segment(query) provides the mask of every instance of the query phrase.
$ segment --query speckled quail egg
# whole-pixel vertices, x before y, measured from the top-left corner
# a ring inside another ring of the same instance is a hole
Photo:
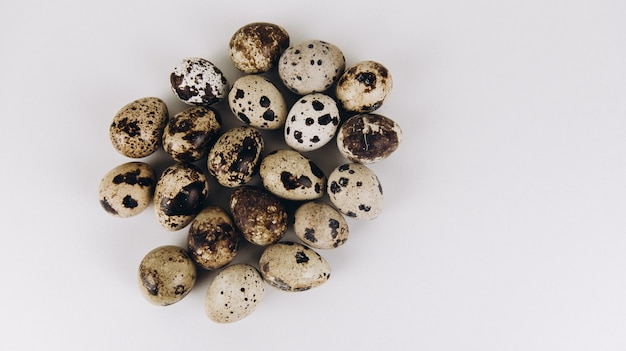
[[[172,90],[179,99],[183,102],[190,105],[209,106],[223,100],[228,95],[229,84],[225,76],[217,66],[204,58],[194,57],[184,59],[177,65],[176,65],[170,75],[170,81]]]
[[[249,242],[260,246],[264,246],[278,242],[285,234],[287,230],[288,220],[288,216],[285,208],[279,198],[262,188],[250,186],[243,186],[238,188],[232,193],[229,206],[234,222],[244,238]]]
[[[288,32],[283,28],[275,24],[264,22],[255,22],[243,26],[236,31],[230,39],[228,48],[229,55],[234,66],[239,70],[245,73],[250,74],[260,73],[269,71],[275,64],[284,50],[289,46],[290,40]]]
[[[149,164],[142,162],[128,162],[115,167],[106,174],[101,180],[98,191],[100,204],[108,213],[114,216],[124,218],[134,216],[140,213],[147,208],[152,200],[155,186],[157,180],[155,172]]]
[[[331,173],[328,178],[328,193],[330,201],[338,210],[349,217],[362,220],[370,220],[379,216],[383,209],[384,201],[382,186],[378,178],[374,172],[363,164],[357,163],[348,163],[336,167]]]
[[[327,144],[335,136],[340,120],[339,110],[335,101],[332,97],[321,93],[313,93],[302,97],[292,106],[288,114],[284,129],[284,136],[286,144],[293,149],[300,152],[306,152],[316,150]]]
[[[366,112],[372,112],[378,109],[383,103],[392,90],[393,81],[391,75],[386,67],[379,63],[374,61],[362,61],[348,68],[339,79],[335,89],[337,99],[344,109],[348,111],[361,113]]]
[[[264,145],[263,138],[261,134],[256,128],[247,126],[239,126],[231,129],[222,134],[217,140],[211,149],[208,156],[207,165],[209,173],[223,186],[232,188],[249,183],[258,170]]]
[[[316,92],[323,92],[330,88],[339,78],[343,74],[345,67],[345,58],[341,50],[336,46],[330,43],[319,40],[308,40],[291,46],[284,51],[281,56],[278,65],[278,73],[280,78],[286,87],[296,94],[305,95]]]
[[[218,206],[206,206],[194,219],[190,225],[187,240],[189,253],[194,260],[200,267],[210,270],[217,269],[223,267],[232,261],[235,257],[238,251],[239,235],[231,218],[227,211]]]
[[[276,86],[268,79],[259,75],[245,75],[236,80],[231,89],[228,98],[229,106],[234,115],[242,122],[249,125],[260,129],[273,130],[281,128],[284,125],[287,114],[287,105],[283,96]]]
[[[154,206],[158,221],[163,228],[169,231],[175,231],[183,228],[189,224],[202,209],[206,200],[209,190],[209,185],[206,177],[199,167],[190,163],[176,163],[165,170],[161,175],[156,185],[154,197]]]
[[[315,251],[307,246],[297,243],[285,241],[268,246],[263,252],[259,261],[262,276],[269,285],[284,291],[294,292],[305,291],[319,286],[328,281],[330,277],[331,271],[330,266],[326,260]]]
[[[298,152],[290,149],[280,149],[272,152],[266,155],[261,162],[259,173],[264,187],[272,193],[282,198],[290,200],[312,200],[317,199],[323,196],[326,185],[326,177],[322,170],[312,161]]]
[[[140,263],[138,270],[138,281],[141,293],[149,302],[156,305],[165,306],[173,304],[184,298],[192,289],[196,281],[196,266],[184,248],[171,245],[165,245],[154,249],[144,256]]]
[[[123,155],[132,158],[141,158],[153,154],[161,145],[162,133],[168,118],[168,110],[166,105],[161,99],[154,97],[146,97],[134,101],[127,104],[118,111],[113,118],[109,131],[111,141],[114,148]]]
[[[163,134],[163,146],[165,151],[174,159],[181,162],[193,162],[198,160],[205,155],[209,145],[217,136],[221,127],[221,117],[215,109],[199,106],[189,108],[178,113],[167,122]]]
[[[298,238],[305,244],[313,248],[322,249],[331,249],[336,248],[342,245],[347,241],[349,233],[348,225],[342,214],[333,207],[326,203],[319,201],[310,201],[299,206],[295,213],[294,230]]]
[[[353,162],[357,162],[365,164],[375,163],[388,157],[398,148],[402,138],[402,131],[399,125],[395,122],[387,117],[376,114],[359,114],[349,118],[339,129],[336,140],[338,149],[344,157]]]
[[[205,311],[208,317],[215,322],[220,323],[230,323],[238,321],[250,315],[256,308],[263,299],[265,291],[265,284],[262,276],[256,268],[248,264],[241,263],[228,266],[219,272],[209,285],[205,297]]]

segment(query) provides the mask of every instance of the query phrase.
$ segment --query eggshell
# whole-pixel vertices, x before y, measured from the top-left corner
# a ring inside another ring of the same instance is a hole
[[[164,129],[163,138],[163,143],[164,149],[174,160],[182,162],[193,162],[198,160],[206,154],[209,145],[217,136],[221,127],[221,117],[217,111],[210,108],[200,106],[189,108],[178,113],[168,121]]]
[[[156,175],[153,169],[149,164],[142,162],[128,162],[115,167],[106,174],[101,180],[98,191],[100,204],[108,213],[114,216],[123,218],[135,216],[147,208],[152,200],[156,182]]]
[[[387,68],[378,62],[372,61],[362,61],[348,68],[340,78],[335,88],[336,98],[345,110],[358,113],[371,112],[376,111],[380,107],[391,92],[393,84],[392,77]]]
[[[348,216],[356,219],[365,220],[371,220],[379,216],[383,209],[384,201],[382,186],[378,178],[374,172],[363,164],[355,163],[347,163],[339,166],[332,171],[328,178],[328,193],[330,201],[339,211]]]
[[[402,140],[402,131],[399,125],[392,120],[384,116],[376,114],[359,114],[351,117],[342,124],[337,133],[336,143],[339,151],[344,157],[353,162],[357,162],[365,164],[369,164],[377,162],[387,158],[398,148]]]
[[[313,93],[300,98],[291,108],[288,114],[288,118],[285,123],[284,136],[286,144],[293,149],[300,152],[309,152],[320,148],[330,142],[335,135],[340,119],[339,111],[335,100],[329,96],[321,93]]]
[[[110,126],[109,131],[110,139],[115,150],[126,157],[135,158],[141,158],[153,154],[161,145],[161,140],[164,128],[168,118],[168,110],[166,105],[161,99],[154,97],[145,97],[129,103],[120,109],[115,115]]]
[[[283,96],[276,86],[268,79],[259,75],[245,75],[236,80],[231,89],[228,98],[229,106],[234,115],[242,122],[249,125],[260,129],[273,130],[281,128],[284,125],[287,114],[287,105]]]
[[[310,201],[299,206],[295,213],[294,230],[296,235],[304,244],[317,249],[331,249],[336,248],[342,245],[348,240],[349,232],[348,225],[343,215],[331,206],[323,202],[317,201]]]
[[[281,202],[279,198],[262,188],[247,186],[243,186],[238,188],[232,193],[229,206],[235,223],[244,238],[255,245],[264,246],[278,242],[286,233],[288,222],[288,216],[284,206]]]
[[[215,322],[220,323],[230,323],[238,321],[248,316],[256,309],[258,305],[263,299],[265,291],[264,282],[263,278],[258,270],[253,266],[246,264],[235,264],[225,268],[219,272],[210,284],[205,295],[205,311],[208,317]]]
[[[321,285],[330,279],[331,268],[327,261],[314,250],[302,244],[291,242],[280,242],[269,246],[263,252],[259,261],[262,276],[269,285],[284,291],[295,292],[308,290]]]
[[[298,152],[290,149],[279,149],[265,156],[261,162],[260,169],[260,177],[265,188],[275,195],[285,199],[294,200],[310,200],[317,199],[323,196],[326,185],[326,177],[322,170],[312,161]]]
[[[144,256],[140,263],[138,270],[138,281],[141,293],[149,302],[156,305],[165,306],[173,304],[186,297],[196,283],[196,267],[184,248],[171,245],[165,245],[154,249]]]
[[[208,172],[223,186],[231,188],[237,187],[249,183],[258,170],[264,145],[264,141],[262,135],[256,128],[247,126],[242,126],[233,128],[221,135],[210,150],[207,161]]]
[[[190,105],[195,105],[207,107],[223,100],[228,95],[229,84],[225,76],[219,68],[211,62],[203,58],[195,57],[182,59],[174,68],[170,75],[170,81],[172,90],[177,97],[183,102]]]
[[[234,33],[229,42],[228,50],[230,58],[234,66],[239,70],[248,74],[260,73],[269,71],[275,64],[284,50],[289,46],[290,39],[287,31],[279,25],[265,22],[255,22],[242,26]]]
[[[209,270],[217,269],[223,267],[232,261],[238,252],[239,234],[236,230],[235,226],[226,210],[218,206],[208,206],[199,213],[190,224],[187,240],[189,253],[199,267]]]

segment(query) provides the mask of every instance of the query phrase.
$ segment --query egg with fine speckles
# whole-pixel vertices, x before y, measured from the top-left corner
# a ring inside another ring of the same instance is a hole
[[[284,125],[287,113],[287,105],[283,96],[276,86],[268,79],[259,75],[245,75],[236,80],[231,89],[228,98],[229,106],[234,115],[242,122],[246,124],[260,129],[271,130],[279,129]]]
[[[379,63],[374,61],[362,61],[348,68],[343,74],[336,85],[335,94],[342,107],[347,111],[362,113],[375,111],[382,105],[392,90],[393,83],[391,75],[386,67]]]
[[[175,303],[187,296],[195,284],[196,280],[196,267],[185,249],[174,245],[165,245],[154,249],[144,256],[140,263],[138,270],[138,281],[141,293],[150,303],[161,306],[167,306]]]
[[[183,59],[178,65],[176,65],[170,75],[171,88],[179,100],[187,104],[207,107],[221,101],[227,96],[228,92],[229,84],[223,72],[213,63],[203,58],[195,57]]]
[[[309,152],[320,148],[330,142],[335,135],[340,121],[340,116],[337,104],[333,98],[327,95],[320,93],[314,93],[302,97],[292,106],[288,114],[284,129],[284,138],[287,145],[293,149],[300,152]]]
[[[117,217],[125,218],[134,216],[140,213],[148,207],[152,199],[156,182],[156,175],[154,170],[149,164],[142,162],[128,162],[115,167],[106,174],[101,180],[98,191],[100,203],[107,213]]]
[[[336,167],[331,173],[328,178],[328,195],[331,203],[341,212],[349,217],[360,220],[371,220],[379,216],[383,209],[384,201],[383,190],[380,181],[374,172],[363,164],[357,163],[348,163]]]
[[[115,150],[126,157],[135,158],[142,158],[153,154],[161,145],[161,140],[164,128],[168,118],[168,110],[166,105],[161,99],[154,97],[146,97],[134,101],[127,104],[118,111],[113,118],[109,131],[110,139]]]
[[[256,128],[248,126],[241,126],[230,129],[219,137],[209,152],[207,163],[209,173],[217,180],[220,185],[231,188],[237,187],[249,183],[258,170],[264,146],[264,141],[262,135]]]
[[[238,251],[239,235],[227,211],[218,206],[206,206],[191,222],[187,238],[189,253],[199,267],[209,270],[213,270],[223,267],[232,261],[235,257]]]
[[[327,178],[324,173],[313,161],[296,151],[289,149],[278,149],[266,155],[261,162],[259,173],[264,187],[277,196],[285,199],[298,201],[303,200],[312,200],[317,199],[323,196],[325,191]]]
[[[174,160],[182,162],[193,162],[198,160],[205,155],[209,145],[217,136],[221,127],[221,118],[218,112],[213,109],[200,106],[191,107],[178,113],[167,122],[163,134],[163,145],[164,149]]]
[[[265,291],[263,278],[259,271],[254,267],[248,264],[241,263],[228,266],[220,271],[209,285],[205,297],[205,311],[208,317],[215,322],[220,323],[230,323],[238,321],[250,315],[257,307],[263,299]]]
[[[231,196],[229,206],[235,223],[244,238],[251,243],[260,246],[266,246],[277,242],[286,234],[288,223],[288,216],[285,208],[279,198],[263,188],[251,186],[243,186],[236,189]]]
[[[289,46],[290,40],[288,32],[280,26],[272,23],[262,22],[255,22],[242,26],[234,33],[229,42],[228,51],[233,65],[239,70],[248,74],[260,73],[269,71],[275,64],[284,50]]]

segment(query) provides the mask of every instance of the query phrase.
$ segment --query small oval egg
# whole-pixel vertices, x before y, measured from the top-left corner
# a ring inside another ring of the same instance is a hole
[[[297,151],[302,152],[312,151],[320,148],[328,143],[334,137],[341,118],[335,100],[329,96],[321,93],[314,93],[302,97],[291,107],[285,124],[284,133],[284,137],[288,146]]]
[[[289,46],[290,39],[287,31],[283,28],[275,24],[264,22],[255,22],[242,26],[234,33],[229,42],[229,56],[234,66],[239,70],[248,74],[260,73],[269,71],[275,64],[284,50]]]
[[[336,141],[338,149],[343,156],[351,161],[365,164],[369,164],[377,162],[387,158],[399,147],[402,139],[402,131],[399,125],[395,122],[387,117],[376,114],[359,114],[351,117],[342,124],[337,133]]]
[[[209,189],[209,185],[207,180],[201,169],[196,165],[188,163],[176,163],[165,170],[160,177],[156,185],[154,199],[154,205],[158,221],[163,228],[169,231],[175,231],[183,228],[189,224],[202,209],[206,200]]]
[[[342,245],[347,241],[349,233],[348,225],[343,215],[331,206],[323,202],[317,201],[310,201],[299,206],[295,213],[294,231],[298,238],[305,244],[313,248],[322,249],[331,249],[336,248]]]
[[[239,126],[231,129],[222,134],[217,140],[209,152],[207,163],[207,167],[210,174],[223,186],[231,188],[243,185],[249,182],[258,170],[262,152],[264,147],[264,142],[261,134],[256,128],[247,126]]]
[[[393,83],[391,75],[386,67],[379,63],[374,61],[362,61],[352,66],[346,70],[338,81],[335,89],[336,97],[338,101],[346,111],[362,113],[375,111],[381,106],[391,91]]]
[[[321,285],[329,280],[331,271],[330,266],[325,259],[312,249],[302,244],[291,242],[281,242],[268,246],[263,252],[259,261],[263,278],[270,285],[284,291],[294,292],[305,291]]]
[[[245,75],[236,80],[231,89],[228,98],[229,106],[234,115],[242,122],[249,125],[260,129],[271,130],[279,129],[284,125],[287,114],[287,105],[283,96],[276,86],[271,81],[264,77],[259,75]]]
[[[203,58],[195,57],[182,59],[174,68],[170,75],[170,81],[172,90],[177,97],[183,102],[187,104],[207,107],[223,100],[228,94],[229,83],[220,69],[211,62]]]
[[[317,199],[323,196],[326,185],[326,177],[322,170],[312,161],[295,150],[281,149],[273,152],[265,156],[261,162],[260,169],[260,177],[265,188],[275,195],[285,199],[294,200],[312,200]]]
[[[305,95],[316,92],[323,92],[330,88],[339,78],[342,75],[345,68],[345,59],[341,50],[334,45],[324,41],[318,40],[308,40],[291,46],[283,52],[278,63],[278,73],[280,78],[286,87],[294,93],[300,95]]]
[[[201,267],[208,270],[214,270],[225,266],[233,260],[238,252],[239,234],[236,230],[235,226],[226,210],[218,206],[208,206],[199,213],[190,224],[187,240],[189,253],[196,263]]]
[[[221,118],[218,112],[210,108],[206,108],[201,106],[192,107],[180,112],[170,119],[164,128],[163,137],[163,145],[164,149],[174,160],[182,162],[193,162],[198,160],[205,155],[209,144],[217,137],[221,127]]]
[[[328,178],[328,193],[330,201],[338,210],[347,216],[357,219],[366,220],[370,220],[375,218],[382,212],[384,201],[382,186],[378,178],[374,172],[363,164],[357,163],[347,163],[339,166],[332,171]]]
[[[154,249],[144,256],[140,263],[138,270],[138,280],[141,293],[149,302],[156,305],[165,306],[173,304],[181,300],[190,292],[194,285],[196,280],[196,267],[184,248],[171,245],[165,245]]]
[[[156,174],[152,167],[148,164],[143,162],[128,162],[115,167],[106,174],[101,180],[98,191],[100,204],[108,213],[114,216],[124,218],[134,216],[140,213],[147,208],[152,200],[157,179]]]
[[[210,284],[205,295],[205,311],[208,317],[215,322],[220,323],[230,323],[238,321],[250,315],[264,298],[264,281],[262,276],[256,268],[247,264],[235,264],[225,268],[219,272]]]
[[[164,128],[168,118],[168,110],[166,105],[161,99],[154,97],[145,97],[129,103],[123,107],[115,114],[109,129],[110,139],[114,148],[121,154],[127,157],[134,158],[141,158],[153,154],[161,145],[161,140]]]
[[[234,222],[244,238],[249,242],[260,246],[264,246],[278,242],[285,234],[287,230],[288,220],[288,216],[284,206],[281,202],[279,198],[262,188],[249,186],[238,187],[232,194],[229,205]]]

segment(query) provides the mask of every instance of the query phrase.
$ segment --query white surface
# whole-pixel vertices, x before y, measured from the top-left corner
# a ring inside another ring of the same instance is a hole
[[[0,141],[3,169],[1,220],[2,224],[0,350],[68,349],[73,350],[269,349],[444,350],[626,350],[626,22],[624,1],[384,1],[376,3],[328,1],[305,2],[115,1],[13,1],[0,4]],[[379,112],[399,122],[406,138],[395,155],[372,167],[383,183],[387,205],[381,217],[369,223],[351,221],[351,238],[341,249],[321,252],[333,266],[333,276],[325,285],[306,292],[290,294],[268,288],[265,300],[250,317],[231,325],[216,325],[203,314],[203,298],[212,274],[202,274],[194,290],[182,301],[165,309],[148,304],[138,292],[135,273],[141,257],[159,244],[183,244],[186,231],[171,233],[160,230],[151,208],[137,217],[123,220],[111,217],[99,207],[95,190],[107,170],[128,160],[114,151],[108,139],[108,126],[114,113],[126,103],[143,96],[159,96],[174,113],[183,108],[169,91],[168,72],[182,57],[202,56],[222,67],[231,83],[237,75],[225,51],[230,37],[239,26],[258,20],[278,23],[290,32],[292,42],[320,38],[341,47],[349,64],[370,58],[388,66],[395,80],[391,96]]]

